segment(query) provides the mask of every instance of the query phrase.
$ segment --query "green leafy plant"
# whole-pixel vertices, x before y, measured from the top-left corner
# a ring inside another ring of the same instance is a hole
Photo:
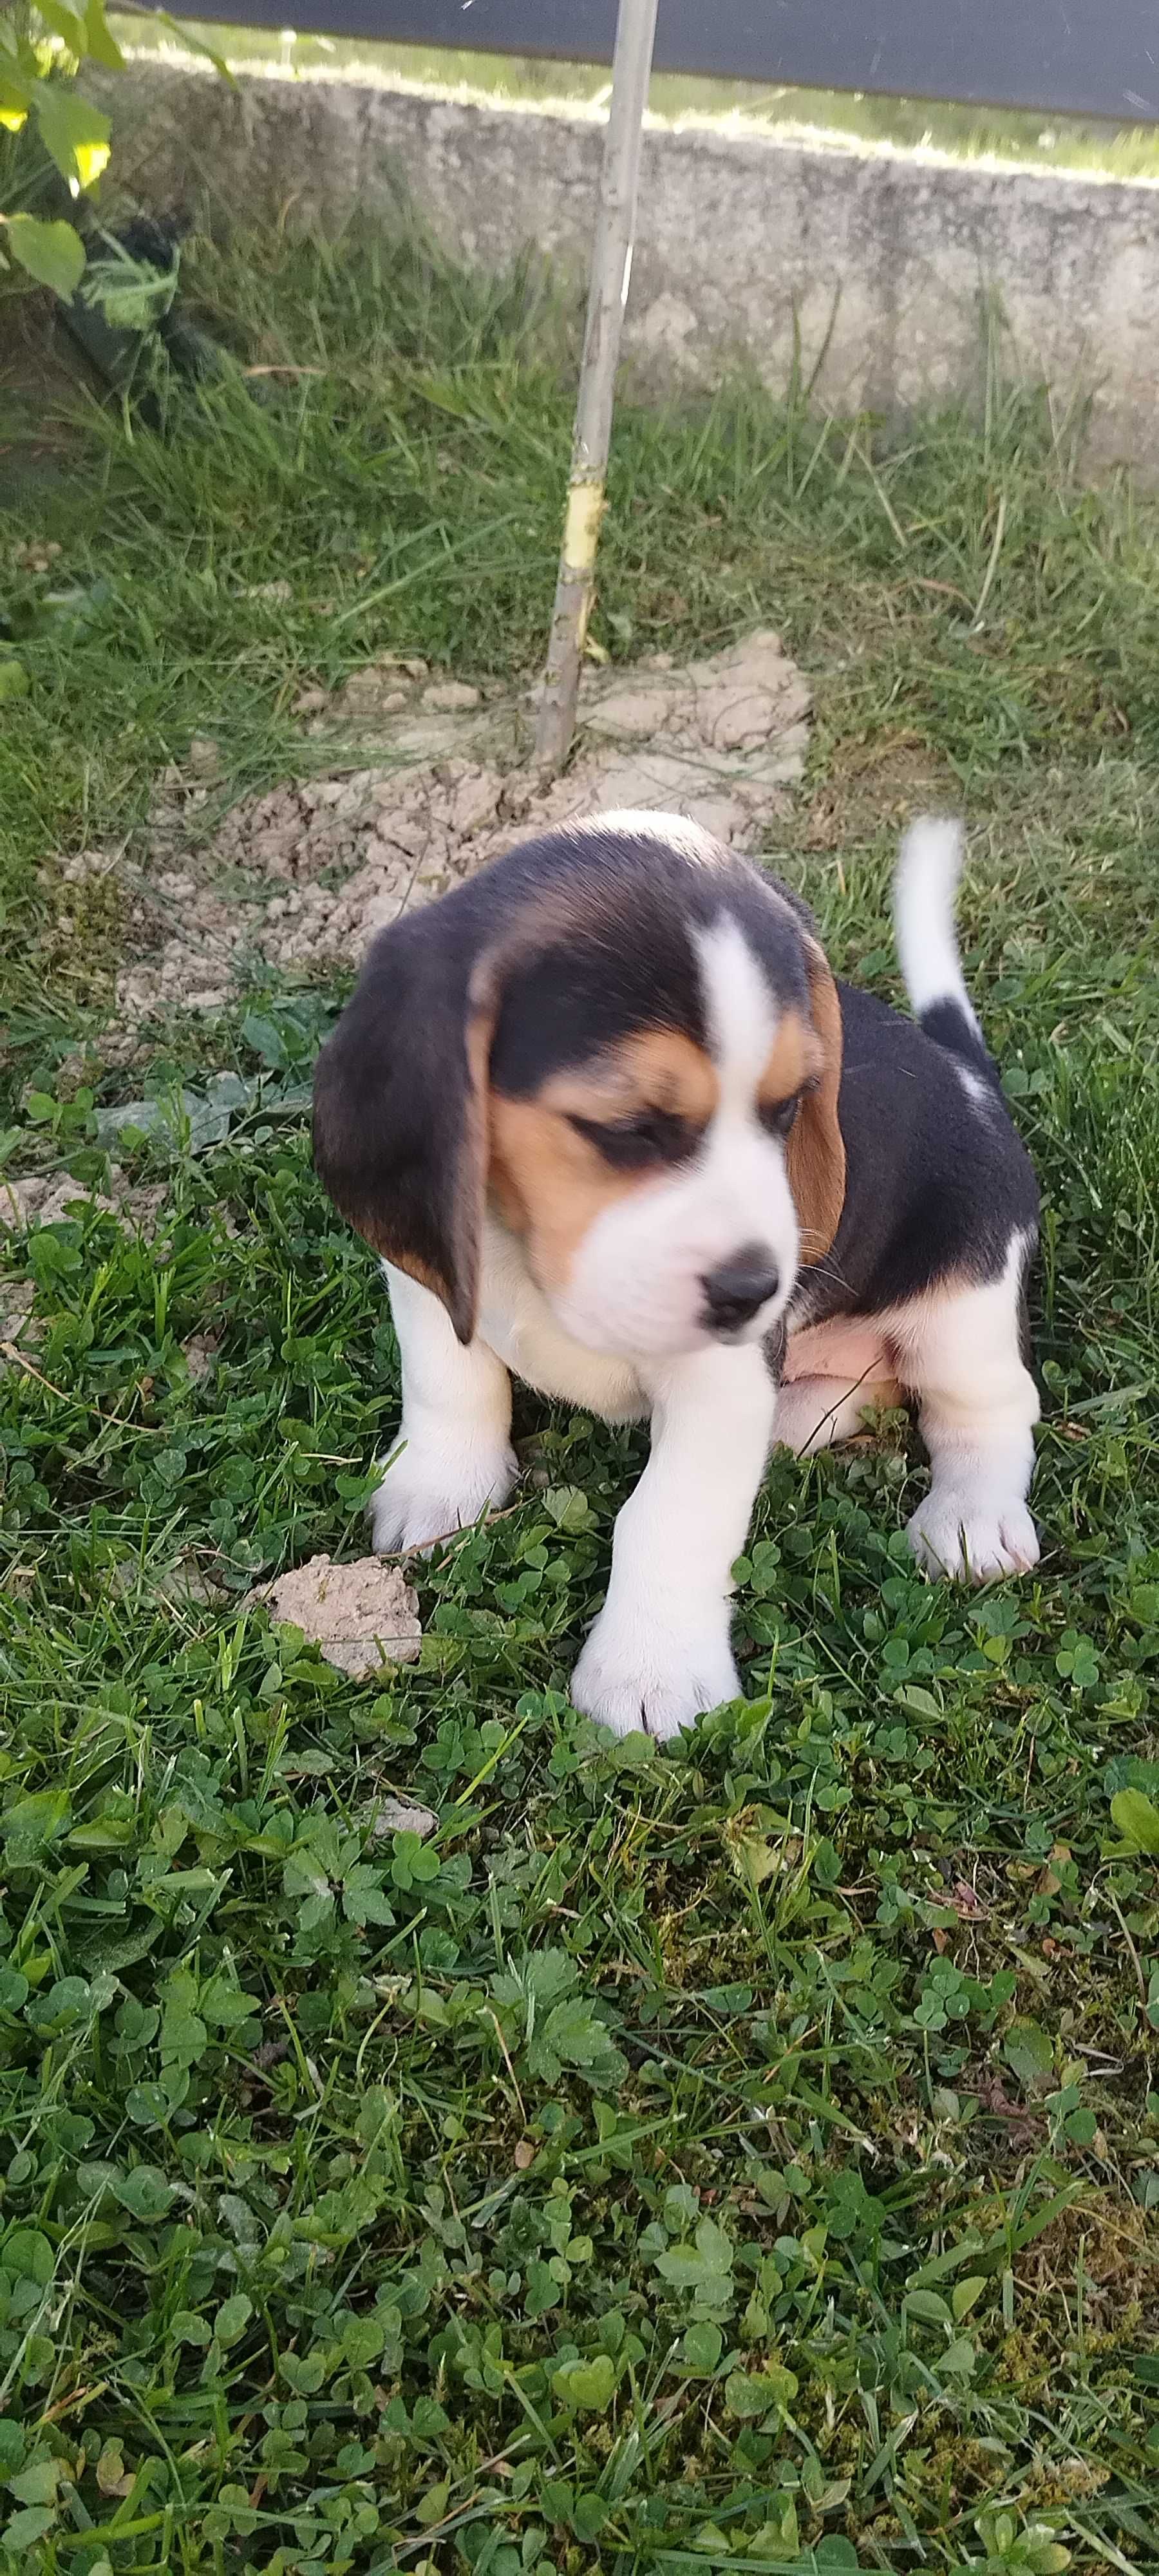
[[[29,132],[75,203],[93,198],[111,157],[110,118],[75,84],[88,63],[113,72],[124,67],[124,56],[106,21],[105,0],[85,0],[74,8],[67,0],[25,0],[0,16],[0,127],[13,135]],[[0,213],[0,261],[69,302],[79,293],[102,306],[109,318],[139,329],[155,318],[164,296],[172,297],[174,278],[154,278],[101,235],[94,252],[79,225],[62,214],[45,215],[16,206]],[[165,11],[148,13],[161,26],[174,24]],[[225,68],[210,49],[197,43],[194,47]]]
[[[103,0],[87,0],[83,10],[64,5],[64,0],[42,0],[42,6],[18,6],[0,18],[0,123],[13,135],[29,128],[75,201],[95,188],[110,159],[110,125],[107,116],[74,86],[76,75],[87,61],[117,70],[125,58],[108,28]],[[0,254],[37,282],[69,300],[79,289],[86,267],[85,245],[78,227],[63,217],[49,218],[16,208],[2,216]]]

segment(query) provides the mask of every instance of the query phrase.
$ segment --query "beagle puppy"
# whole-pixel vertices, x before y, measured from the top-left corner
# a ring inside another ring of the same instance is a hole
[[[1039,1542],[1027,1505],[1038,1403],[1027,1361],[1025,1282],[1037,1231],[1038,1193],[963,983],[952,916],[962,834],[953,822],[918,822],[904,840],[895,888],[899,951],[915,1021],[832,976],[807,909],[778,882],[686,820],[634,811],[571,824],[515,848],[435,904],[380,933],[315,1071],[316,1169],[341,1212],[383,1258],[401,1357],[403,1420],[372,1509],[376,1549],[420,1549],[504,1502],[515,1480],[509,1375],[613,1422],[651,1417],[650,1462],[616,1522],[609,1590],[572,1677],[573,1704],[620,1734],[642,1727],[665,1738],[740,1691],[730,1643],[730,1579],[773,1442],[807,1453],[858,1430],[864,1406],[914,1396],[933,1472],[908,1536],[927,1570],[981,1581],[1035,1565]]]

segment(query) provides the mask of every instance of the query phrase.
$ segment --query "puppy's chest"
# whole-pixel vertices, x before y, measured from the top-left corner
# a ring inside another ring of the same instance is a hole
[[[519,1244],[491,1217],[484,1229],[477,1331],[480,1337],[512,1373],[542,1394],[573,1403],[609,1421],[642,1418],[651,1406],[629,1360],[595,1352],[572,1339],[559,1324],[527,1271]]]

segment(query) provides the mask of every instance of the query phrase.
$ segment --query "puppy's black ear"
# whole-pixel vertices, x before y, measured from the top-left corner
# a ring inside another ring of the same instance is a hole
[[[475,1325],[487,1153],[487,1067],[494,1020],[493,981],[486,958],[452,926],[440,905],[382,931],[371,946],[354,992],[317,1061],[314,1085],[314,1161],[323,1184],[343,1215],[378,1252],[441,1297],[460,1341],[469,1342]]]
[[[804,941],[813,1027],[824,1051],[817,1088],[806,1094],[786,1145],[786,1166],[801,1225],[801,1264],[813,1265],[826,1255],[837,1233],[845,1198],[846,1158],[838,1111],[843,1054],[843,1024],[837,987],[820,943],[811,935]]]

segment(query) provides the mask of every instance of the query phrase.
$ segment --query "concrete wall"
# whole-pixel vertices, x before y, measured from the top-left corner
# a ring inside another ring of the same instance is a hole
[[[980,360],[979,304],[996,289],[1009,330],[1008,362],[1053,385],[1063,410],[1081,383],[1096,388],[1090,457],[1101,465],[1123,457],[1159,476],[1159,187],[736,134],[724,128],[653,128],[647,132],[627,346],[654,376],[707,376],[726,354],[744,352],[774,386],[784,386],[791,362],[795,308],[808,373],[827,342],[816,395],[835,410],[864,405],[890,412],[976,384]],[[400,178],[446,243],[482,264],[500,265],[529,240],[579,270],[587,261],[601,151],[601,126],[588,115],[482,106],[348,76],[292,79],[267,71],[241,74],[236,94],[211,73],[141,60],[104,91],[115,120],[118,173],[156,210],[201,194],[250,215],[276,204],[297,224],[334,228],[353,212],[389,208]]]

